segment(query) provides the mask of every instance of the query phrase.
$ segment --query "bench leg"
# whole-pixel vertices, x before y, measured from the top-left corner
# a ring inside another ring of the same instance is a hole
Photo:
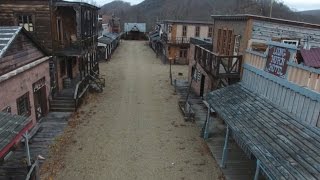
[[[225,139],[223,151],[222,160],[220,167],[223,168],[227,167],[226,166],[225,163],[227,159],[228,149],[228,142],[230,131],[228,124],[227,126]]]
[[[255,173],[254,180],[258,180],[259,179],[260,169],[260,160],[257,160],[256,165],[256,169]]]
[[[206,139],[208,139],[209,135],[209,129],[211,117],[210,116],[210,108],[208,108],[207,117],[206,118],[206,122],[204,130],[204,134],[203,138]]]

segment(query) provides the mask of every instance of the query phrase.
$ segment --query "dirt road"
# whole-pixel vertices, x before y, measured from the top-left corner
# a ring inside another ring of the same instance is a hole
[[[122,179],[126,180],[177,179],[203,180],[210,179],[220,179],[221,173],[202,140],[199,136],[199,130],[194,124],[184,122],[177,105],[178,97],[174,94],[168,80],[169,65],[162,65],[159,59],[155,59],[155,55],[145,42],[131,41],[124,41],[117,50],[109,63],[102,63],[100,67],[101,73],[106,75],[106,88],[102,94],[95,95],[96,100],[84,105],[80,110],[80,117],[84,122],[76,128],[73,138],[73,144],[67,147],[67,152],[63,155],[64,167],[55,179],[76,180],[82,179],[91,180]],[[174,66],[174,73],[182,72],[186,76],[187,66]],[[88,114],[87,116],[81,116],[81,113]]]

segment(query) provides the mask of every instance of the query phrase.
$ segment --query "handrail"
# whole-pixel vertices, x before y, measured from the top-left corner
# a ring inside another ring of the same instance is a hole
[[[32,166],[31,166],[29,171],[27,175],[26,176],[25,180],[30,180],[32,178],[32,174],[35,173],[36,173],[35,178],[37,180],[40,178],[37,171],[38,171],[39,163],[38,159],[37,159]]]
[[[88,82],[88,78],[86,76],[85,78],[77,83],[74,93],[75,108],[79,107],[78,106],[78,102],[80,98],[81,98],[88,88],[89,86]]]

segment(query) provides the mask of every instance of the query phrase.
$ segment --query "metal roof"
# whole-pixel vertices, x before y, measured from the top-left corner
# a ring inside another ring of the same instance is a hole
[[[12,142],[20,135],[24,132],[23,131],[31,121],[29,118],[21,116],[16,115],[12,115],[8,113],[0,112],[0,157],[2,156],[7,152],[4,152],[10,149],[9,145],[14,145]]]
[[[320,28],[320,25],[318,24],[304,23],[306,22],[293,21],[284,19],[265,17],[267,16],[261,16],[249,14],[239,14],[237,15],[211,15],[211,17],[215,20],[232,20],[245,21],[249,19],[253,19],[265,21],[270,22],[272,22],[286,24],[299,26],[313,28]]]
[[[309,50],[303,49],[301,50],[301,54],[303,58],[305,65],[310,67],[319,68],[320,68],[320,48],[313,48]]]
[[[1,59],[7,50],[9,46],[13,41],[16,37],[19,32],[21,31],[22,27],[18,26],[0,26],[0,57]]]
[[[213,25],[213,22],[209,21],[202,21],[186,20],[164,20],[161,22],[165,23],[169,23],[184,24],[196,24],[209,25]]]
[[[107,44],[111,44],[112,42],[118,38],[119,38],[120,34],[116,33],[106,33],[104,34],[102,35],[104,36],[99,37],[98,40],[99,43]]]
[[[146,30],[146,23],[125,23],[124,26],[124,31],[126,32],[135,31],[144,32],[145,34]]]

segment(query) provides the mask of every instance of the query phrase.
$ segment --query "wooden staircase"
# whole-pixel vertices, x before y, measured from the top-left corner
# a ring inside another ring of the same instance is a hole
[[[53,112],[74,112],[76,109],[75,101],[73,95],[73,90],[71,89],[67,89],[60,93],[55,96],[54,96],[52,100],[50,100],[50,111]]]

